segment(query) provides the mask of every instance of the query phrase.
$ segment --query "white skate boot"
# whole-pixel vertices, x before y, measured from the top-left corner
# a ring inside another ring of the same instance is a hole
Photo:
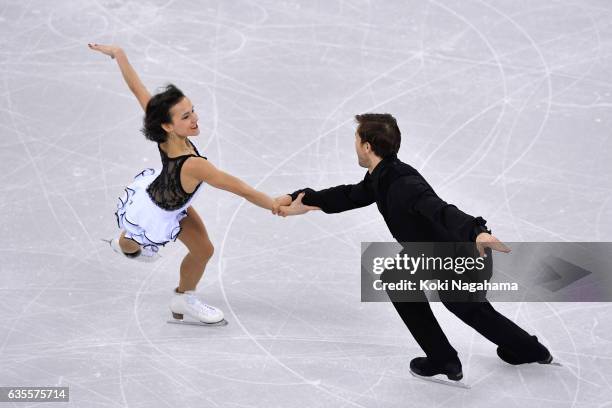
[[[202,303],[195,295],[195,291],[187,291],[183,293],[179,293],[175,290],[174,295],[171,301],[170,308],[174,320],[169,320],[168,323],[184,324],[206,326],[223,326],[229,323],[224,319],[224,315],[222,311],[212,306]],[[185,320],[185,317],[190,318]]]
[[[119,244],[119,238],[114,238],[110,240],[102,240],[108,242],[113,251],[125,258],[138,261],[138,262],[151,263],[157,261],[159,257],[158,253],[148,248],[144,247],[139,250],[137,255],[129,254],[125,254],[121,248]]]

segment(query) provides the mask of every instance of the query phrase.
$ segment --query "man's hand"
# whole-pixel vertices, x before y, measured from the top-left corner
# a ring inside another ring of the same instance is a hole
[[[511,252],[511,249],[501,242],[494,236],[486,232],[482,232],[477,236],[476,241],[476,245],[478,250],[481,257],[486,257],[485,251],[486,247],[496,251],[507,253]]]
[[[302,203],[302,200],[305,194],[306,193],[301,192],[298,196],[289,206],[284,205],[280,207],[278,215],[285,217],[293,215],[300,215],[313,210],[320,210],[319,207],[312,206],[308,206]]]

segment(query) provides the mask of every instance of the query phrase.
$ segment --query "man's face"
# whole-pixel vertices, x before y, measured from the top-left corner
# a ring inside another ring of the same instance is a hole
[[[357,132],[355,134],[355,148],[358,159],[359,166],[364,168],[368,168],[370,163],[369,156],[366,147],[366,143],[362,143],[360,138]]]

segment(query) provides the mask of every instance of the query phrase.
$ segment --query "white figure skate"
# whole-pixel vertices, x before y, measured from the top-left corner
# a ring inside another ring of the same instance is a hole
[[[141,247],[139,255],[134,256],[126,255],[122,250],[119,244],[119,238],[115,238],[110,240],[101,239],[109,244],[113,251],[125,258],[137,261],[139,262],[150,263],[154,262],[158,260],[160,256],[157,252],[145,247]]]
[[[206,326],[224,326],[229,323],[224,319],[224,315],[222,311],[212,306],[202,303],[195,295],[195,291],[187,291],[183,293],[179,293],[175,291],[170,305],[170,309],[174,318],[167,323]]]

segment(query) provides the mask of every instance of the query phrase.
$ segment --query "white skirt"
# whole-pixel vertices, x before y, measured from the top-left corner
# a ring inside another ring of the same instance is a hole
[[[155,252],[159,251],[159,246],[163,246],[170,241],[176,241],[181,229],[179,222],[187,215],[187,209],[197,194],[192,195],[185,205],[178,209],[170,211],[161,208],[152,201],[146,189],[149,185],[159,175],[159,170],[148,168],[135,176],[134,181],[124,189],[124,194],[118,199],[116,215],[118,227],[125,231],[125,237],[136,241],[145,248]]]

